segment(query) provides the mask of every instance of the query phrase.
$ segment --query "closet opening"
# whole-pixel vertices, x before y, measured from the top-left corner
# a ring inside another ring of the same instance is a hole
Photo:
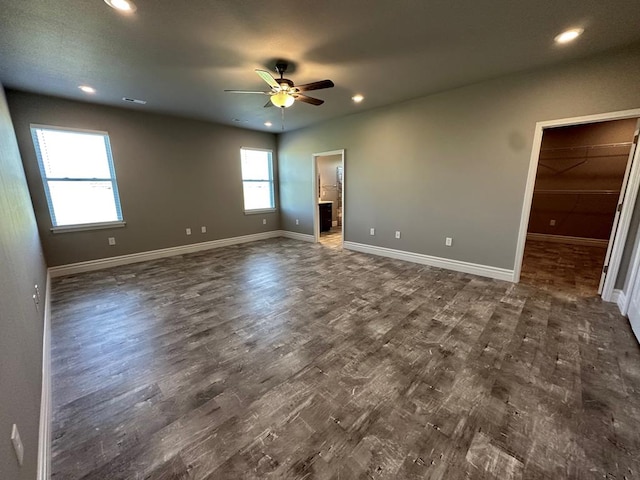
[[[637,165],[633,169],[638,126],[638,118],[623,118],[612,120],[570,125],[552,126],[543,129],[535,173],[519,278],[521,282],[545,289],[583,296],[601,295],[607,282],[610,290],[617,274],[637,191]],[[632,196],[630,180],[636,176]],[[607,280],[608,275],[614,275],[613,279]]]

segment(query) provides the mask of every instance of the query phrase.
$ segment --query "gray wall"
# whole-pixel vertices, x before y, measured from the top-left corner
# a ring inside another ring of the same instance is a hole
[[[254,147],[274,150],[275,159],[276,135],[219,125],[207,122],[103,106],[8,90],[7,96],[22,155],[47,262],[52,266],[244,235],[279,229],[279,212],[245,216],[243,208],[240,156],[240,147]],[[52,234],[51,223],[30,132],[30,123],[94,130],[108,131],[110,137],[124,219],[128,225],[124,228]],[[116,246],[109,246],[107,238],[116,237]],[[207,226],[207,234],[200,234],[200,226]],[[187,227],[192,229],[191,237],[184,234]],[[277,179],[277,161],[274,161],[274,173]],[[262,224],[263,217],[267,219],[267,225]]]
[[[32,298],[35,283],[40,287],[44,305],[46,271],[34,216],[16,140],[3,89],[0,84],[0,479],[36,479],[42,362],[43,310],[37,311]],[[10,439],[12,423],[17,423],[25,449],[24,466],[19,468]]]
[[[284,134],[279,137],[280,187],[283,229],[312,234],[311,153],[345,148],[345,240],[509,269],[513,269],[528,168],[536,122],[640,107],[640,45],[620,51],[552,68],[509,76],[354,115],[313,127]],[[446,236],[453,237],[453,247],[444,246]],[[394,239],[394,230],[402,231],[402,239]],[[369,227],[376,227],[376,237],[369,236]],[[294,218],[300,218],[300,226],[295,225]]]

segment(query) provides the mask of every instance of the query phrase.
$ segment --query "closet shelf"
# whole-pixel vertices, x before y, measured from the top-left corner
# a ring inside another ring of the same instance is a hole
[[[598,144],[590,145],[586,145],[567,147],[543,148],[542,147],[541,152],[555,152],[570,151],[584,149],[590,150],[592,149],[605,148],[626,147],[630,147],[632,144],[632,142],[621,142],[617,143]]]
[[[615,195],[620,196],[620,190],[588,190],[566,189],[541,189],[539,190],[534,190],[534,194],[544,194],[549,195],[560,194],[567,195],[565,194],[584,195]]]

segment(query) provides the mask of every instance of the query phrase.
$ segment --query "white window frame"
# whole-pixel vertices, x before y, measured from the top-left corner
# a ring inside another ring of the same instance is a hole
[[[123,227],[127,224],[123,219],[123,215],[122,211],[109,135],[107,131],[102,131],[72,128],[38,124],[31,124],[30,128],[43,186],[52,224],[51,232],[56,233]],[[37,135],[37,130],[44,130],[79,133],[103,136],[110,175],[110,178],[67,178],[47,177],[46,171],[43,160]],[[48,182],[57,180],[64,181],[83,181],[92,182],[96,181],[111,182],[114,199],[114,204],[118,220],[114,221],[76,224],[70,225],[58,225],[55,216],[55,212],[52,201]]]
[[[240,156],[241,176],[243,192],[243,206],[244,212],[246,215],[273,212],[277,211],[275,192],[275,184],[273,170],[273,151],[270,149],[265,149],[249,147],[241,147],[240,152]],[[245,180],[242,170],[242,159],[244,150],[267,152],[269,155],[269,179],[255,179]],[[269,208],[251,209],[246,209],[244,202],[244,188],[245,182],[270,182],[271,202],[273,207]]]

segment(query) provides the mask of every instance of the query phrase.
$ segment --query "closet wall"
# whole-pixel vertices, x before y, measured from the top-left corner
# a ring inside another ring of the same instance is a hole
[[[628,119],[584,125],[549,129],[544,132],[534,192],[528,232],[540,234],[607,240],[609,238],[637,119]]]

